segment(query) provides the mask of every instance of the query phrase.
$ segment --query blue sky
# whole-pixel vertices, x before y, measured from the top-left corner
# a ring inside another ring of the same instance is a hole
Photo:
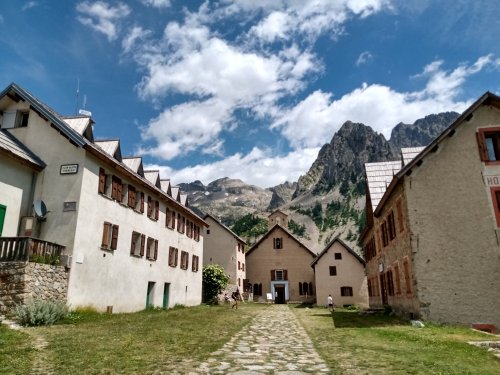
[[[226,0],[215,2],[165,0],[91,1],[12,0],[0,2],[0,87],[15,81],[63,115],[71,115],[84,106],[94,114],[96,138],[121,138],[122,155],[141,155],[149,168],[161,169],[162,178],[170,178],[176,183],[200,180],[206,184],[217,178],[228,176],[264,187],[295,180],[309,169],[322,145],[329,141],[345,120],[363,122],[388,137],[392,127],[401,121],[409,123],[428,114],[452,110],[460,112],[486,91],[500,93],[500,5],[499,1],[431,0],[346,0],[324,1],[287,0]],[[79,98],[75,94],[79,80]]]

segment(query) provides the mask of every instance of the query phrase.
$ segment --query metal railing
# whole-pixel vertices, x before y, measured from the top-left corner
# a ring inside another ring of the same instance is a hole
[[[0,262],[13,261],[28,261],[32,255],[36,255],[42,257],[60,257],[63,253],[65,246],[31,237],[0,237]]]

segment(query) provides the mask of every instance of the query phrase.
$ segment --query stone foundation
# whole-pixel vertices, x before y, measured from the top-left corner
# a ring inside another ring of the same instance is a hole
[[[58,301],[66,301],[69,272],[65,267],[43,264],[27,262],[0,262],[0,312],[4,313],[9,311],[18,304],[22,304],[31,299],[36,299]]]

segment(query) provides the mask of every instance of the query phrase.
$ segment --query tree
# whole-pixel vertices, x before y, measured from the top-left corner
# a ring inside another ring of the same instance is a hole
[[[215,264],[210,264],[203,267],[203,273],[202,277],[205,302],[210,303],[214,303],[217,299],[217,297],[227,285],[229,281],[229,277],[224,271],[223,267],[219,265]]]

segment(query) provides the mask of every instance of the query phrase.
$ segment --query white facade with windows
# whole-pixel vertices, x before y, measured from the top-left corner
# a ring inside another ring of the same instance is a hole
[[[62,117],[19,86],[11,84],[0,95],[0,139],[13,139],[15,143],[0,142],[0,206],[6,207],[2,236],[21,236],[26,234],[65,246],[70,272],[68,291],[68,303],[72,306],[93,306],[99,310],[111,309],[115,312],[128,312],[144,309],[146,304],[162,307],[172,307],[177,304],[196,305],[200,303],[202,278],[199,263],[203,261],[203,228],[207,224],[189,209],[187,200],[181,201],[179,192],[174,198],[170,185],[160,181],[159,173],[144,172],[141,158],[122,158],[119,141],[93,141],[93,121],[88,117]],[[32,202],[37,199],[43,200],[49,211],[44,221],[34,219]],[[179,260],[172,262],[170,248],[178,249]],[[31,231],[27,234],[23,217],[34,223]]]

